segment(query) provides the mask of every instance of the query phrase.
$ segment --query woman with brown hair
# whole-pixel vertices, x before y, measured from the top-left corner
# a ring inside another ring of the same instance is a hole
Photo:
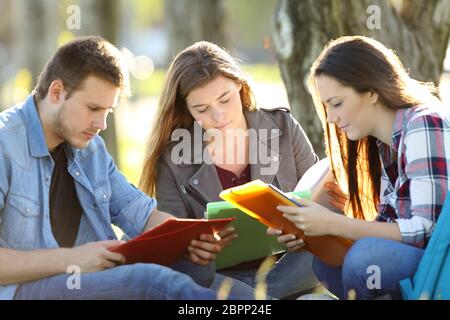
[[[448,111],[433,94],[434,87],[411,78],[394,52],[375,40],[360,36],[340,38],[328,44],[312,66],[309,85],[317,111],[323,125],[327,150],[333,173],[342,190],[348,191],[349,199],[346,212],[349,217],[337,214],[311,201],[298,199],[304,208],[279,207],[284,214],[309,236],[333,235],[351,239],[356,241],[346,256],[342,267],[334,268],[316,259],[313,264],[316,275],[338,298],[370,299],[389,294],[394,299],[401,298],[398,281],[413,276],[438,218],[449,188],[450,156],[450,117]]]
[[[202,41],[187,48],[176,56],[168,70],[149,143],[149,155],[142,174],[140,186],[144,191],[158,198],[158,208],[183,218],[203,218],[207,203],[221,200],[218,195],[222,190],[257,179],[270,183],[285,191],[292,191],[305,171],[318,160],[307,137],[298,122],[284,109],[265,110],[256,108],[251,89],[241,67],[233,57],[216,45]],[[312,288],[318,283],[312,271],[312,256],[306,252],[289,252],[281,257],[266,276],[267,292],[270,297],[280,298]],[[253,287],[256,285],[256,272],[262,261],[258,260],[221,270],[216,279],[222,279],[224,275],[239,280]],[[220,233],[222,247],[237,236],[233,229],[225,229]],[[293,242],[298,244],[302,241],[297,239]],[[180,143],[178,138],[185,138]]]

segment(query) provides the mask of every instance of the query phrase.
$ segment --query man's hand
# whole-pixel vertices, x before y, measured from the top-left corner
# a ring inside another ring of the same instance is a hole
[[[198,239],[192,240],[188,248],[188,258],[193,262],[200,265],[206,265],[215,260],[217,254],[227,245],[234,239],[238,237],[233,227],[226,227],[219,232],[215,235],[207,234],[202,234]]]
[[[73,248],[70,253],[72,264],[80,267],[82,273],[96,272],[112,268],[125,263],[125,257],[118,253],[109,251],[108,249],[124,243],[124,241],[114,240],[105,241],[92,242]]]

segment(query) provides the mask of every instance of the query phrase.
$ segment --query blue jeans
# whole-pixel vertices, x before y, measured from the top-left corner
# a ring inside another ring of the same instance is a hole
[[[347,254],[341,267],[332,267],[315,258],[313,264],[313,268],[317,277],[322,283],[326,287],[335,295],[341,299],[347,299],[349,291],[353,289],[356,295],[355,299],[374,299],[378,297],[388,296],[393,299],[401,299],[401,294],[399,285],[399,281],[413,276],[425,250],[418,248],[395,241],[379,238],[364,238],[355,242]]]
[[[186,274],[193,278],[197,283],[205,287],[208,287],[216,291],[220,290],[226,277],[216,272],[215,263],[211,263],[206,266],[201,266],[191,262],[190,260],[182,259],[170,267],[173,269]],[[237,299],[244,299],[251,300],[255,298],[255,290],[247,284],[236,279],[232,279],[232,285],[229,295]],[[272,297],[268,297],[269,300]]]
[[[267,295],[274,298],[280,299],[296,293],[311,289],[320,283],[313,272],[312,266],[313,256],[307,252],[288,252],[281,257],[266,275]],[[227,270],[219,271],[221,275],[244,282],[245,286],[243,284],[237,285],[238,291],[232,293],[237,295],[241,292],[248,286],[255,288],[256,284],[256,275],[257,269],[250,269],[248,270]]]
[[[79,289],[70,289],[67,285],[67,281],[72,275],[66,274],[62,274],[23,284],[18,287],[14,298],[19,300],[40,299],[163,299],[186,300],[194,300],[198,299],[207,300],[216,299],[217,295],[215,291],[198,285],[193,279],[186,275],[166,267],[154,264],[142,264],[125,265],[98,272],[80,274]]]
[[[213,283],[215,274],[215,263],[210,263],[205,266],[198,265],[185,258],[182,258],[174,264],[169,267],[176,271],[187,274],[189,276],[198,284],[204,287],[209,287]]]

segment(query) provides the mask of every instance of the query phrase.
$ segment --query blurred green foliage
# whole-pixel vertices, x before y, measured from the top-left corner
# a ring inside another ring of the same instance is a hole
[[[156,68],[152,75],[148,78],[144,80],[139,80],[131,77],[131,86],[133,94],[133,100],[142,97],[157,97],[161,91],[165,76],[166,70]],[[244,65],[244,70],[254,82],[275,83],[279,83],[282,81],[280,72],[278,66],[274,64],[254,64],[250,65]]]
[[[124,3],[124,8],[129,7],[133,12],[133,28],[141,28],[155,24],[162,23],[164,16],[164,0],[125,0]]]
[[[165,76],[165,70],[160,69],[156,69],[149,78],[145,79],[146,80],[141,80],[131,77],[130,82],[131,80],[132,96],[133,94],[132,100],[140,97],[149,96],[151,97],[158,96],[161,90]]]
[[[232,41],[232,45],[236,45],[236,47],[242,47],[247,49],[253,47],[263,46],[263,38],[271,35],[271,19],[276,6],[277,0],[225,0],[225,4],[228,12],[233,14],[229,14],[229,27],[231,30],[233,35],[239,35]]]

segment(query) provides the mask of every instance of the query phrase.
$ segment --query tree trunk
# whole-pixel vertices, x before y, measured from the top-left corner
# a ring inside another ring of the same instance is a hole
[[[20,0],[15,0],[13,4],[14,25],[13,30],[15,41],[12,42],[12,55],[16,70],[24,68],[28,70],[32,77],[34,85],[47,60],[48,60],[57,48],[57,30],[54,26],[55,22],[55,17],[58,17],[58,12],[53,0],[40,0],[36,1]]]
[[[227,47],[226,22],[226,14],[223,0],[165,0],[166,25],[169,32],[170,49],[169,52],[169,61],[178,52],[197,41],[204,40],[213,42],[223,47]]]
[[[81,30],[84,35],[97,35],[101,36],[113,44],[116,44],[118,31],[119,20],[119,5],[118,1],[102,0],[81,0],[80,3],[82,12],[81,19]],[[107,117],[107,130],[101,132],[100,134],[104,140],[108,151],[113,158],[117,166],[119,166],[119,150],[117,142],[116,124],[115,121],[114,112]]]
[[[324,149],[322,128],[313,106],[312,100],[305,85],[310,67],[328,41],[344,35],[366,35],[378,40],[387,46],[395,50],[404,64],[410,71],[412,77],[424,81],[431,81],[438,85],[443,66],[450,33],[450,0],[420,0],[398,1],[394,7],[393,2],[386,0],[347,0],[343,1],[323,0],[279,0],[273,19],[273,41],[282,76],[286,86],[292,112],[295,118],[299,120],[307,133],[316,151],[320,156],[324,156]],[[372,5],[379,7],[380,29],[370,29],[368,19],[374,12],[367,9]]]

